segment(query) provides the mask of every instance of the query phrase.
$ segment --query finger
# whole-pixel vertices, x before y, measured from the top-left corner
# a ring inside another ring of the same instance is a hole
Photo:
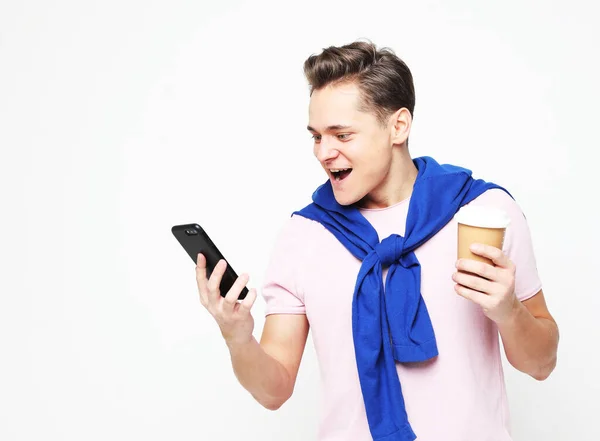
[[[484,262],[476,261],[472,259],[459,259],[456,264],[456,268],[460,271],[462,271],[478,275],[486,279],[493,281],[498,281],[500,278],[500,269],[489,264]]]
[[[475,290],[466,287],[459,284],[455,284],[455,290],[458,294],[467,299],[477,304],[483,308],[488,309],[491,301],[490,296],[487,295]]]
[[[211,302],[218,302],[220,295],[220,289],[219,289],[221,281],[227,267],[227,262],[222,258],[215,266],[209,279],[207,283],[208,293],[208,300]]]
[[[509,268],[511,264],[508,258],[501,249],[485,244],[475,243],[470,246],[470,250],[475,254],[485,257],[491,260],[497,266],[504,268]]]
[[[250,289],[248,293],[245,298],[244,298],[240,304],[240,309],[244,310],[249,312],[254,304],[257,297],[257,293],[256,289],[252,288],[254,289]]]
[[[207,286],[206,271],[206,259],[200,252],[197,256],[196,273],[196,278],[200,299],[202,305],[206,306],[208,301],[207,294],[208,290]]]
[[[492,294],[496,284],[479,276],[467,273],[461,272],[455,272],[453,275],[453,280],[458,284],[471,289],[488,295]]]
[[[232,309],[235,304],[236,304],[239,297],[243,289],[247,284],[249,280],[249,276],[247,274],[243,274],[238,277],[224,298],[224,303]]]

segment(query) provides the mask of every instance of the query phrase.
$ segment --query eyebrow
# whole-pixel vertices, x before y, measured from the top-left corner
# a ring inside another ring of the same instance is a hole
[[[331,125],[327,127],[326,127],[325,131],[328,132],[336,131],[340,130],[349,129],[352,127],[348,125]],[[318,133],[319,132],[310,126],[307,126],[307,130]]]

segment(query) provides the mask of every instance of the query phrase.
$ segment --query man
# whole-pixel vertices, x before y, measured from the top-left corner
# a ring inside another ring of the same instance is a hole
[[[415,101],[412,77],[408,67],[391,51],[362,41],[339,47],[331,47],[307,59],[303,68],[311,88],[308,129],[314,139],[314,153],[330,179],[313,194],[313,204],[291,216],[277,240],[262,292],[267,304],[267,316],[260,344],[252,335],[254,322],[250,311],[258,293],[253,289],[241,303],[236,300],[249,278],[243,273],[223,299],[217,289],[226,264],[221,261],[207,281],[204,258],[199,254],[196,273],[201,302],[214,315],[230,351],[234,371],[240,382],[265,408],[275,410],[291,397],[310,325],[322,376],[322,408],[318,439],[322,441],[405,440],[434,441],[510,441],[508,411],[499,347],[499,334],[510,365],[540,381],[546,379],[555,367],[559,331],[545,304],[526,220],[510,194],[499,186],[472,179],[468,170],[438,164],[430,158],[412,159],[407,148]],[[494,265],[464,259],[456,261],[457,224],[453,214],[465,204],[492,206],[504,210],[511,218],[502,250],[488,246],[473,247],[473,253],[492,259]]]

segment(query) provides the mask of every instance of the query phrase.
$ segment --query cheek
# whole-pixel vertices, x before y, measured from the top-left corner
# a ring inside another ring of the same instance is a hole
[[[357,139],[340,149],[340,152],[348,158],[362,174],[367,176],[376,175],[378,176],[388,168],[391,161],[391,157],[392,149],[388,147],[388,140],[382,134],[377,133]]]
[[[365,164],[368,170],[372,173],[380,174],[388,169],[389,169],[391,161],[391,149],[386,148],[383,146],[377,146],[373,145],[368,151],[368,156],[364,159],[366,159]]]

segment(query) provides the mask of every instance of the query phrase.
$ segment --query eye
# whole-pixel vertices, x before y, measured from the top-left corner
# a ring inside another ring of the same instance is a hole
[[[345,133],[347,134],[339,134],[338,133],[337,138],[343,141],[348,139],[350,135],[351,134]]]
[[[311,136],[316,143],[319,143],[321,140],[321,135],[313,135]]]

